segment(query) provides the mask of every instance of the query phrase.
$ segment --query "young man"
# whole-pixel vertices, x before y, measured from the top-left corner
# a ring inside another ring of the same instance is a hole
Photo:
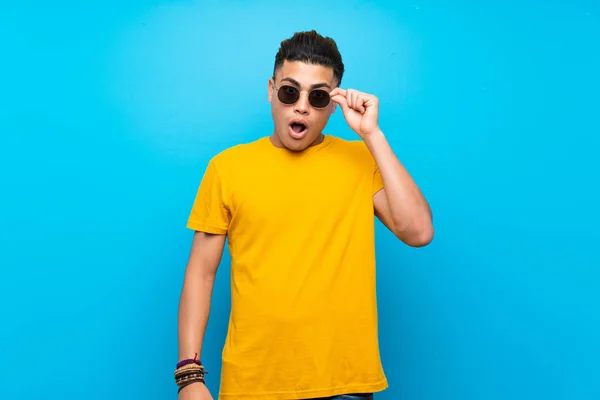
[[[355,398],[341,395],[369,396],[388,387],[378,348],[374,237],[374,215],[396,236],[410,246],[426,246],[433,238],[432,216],[428,205],[419,189],[392,151],[378,123],[378,102],[375,96],[355,90],[340,88],[344,66],[335,42],[312,31],[297,33],[282,43],[276,57],[273,77],[268,82],[268,99],[271,104],[274,129],[271,135],[227,149],[211,159],[202,179],[187,225],[195,232],[180,301],[179,318],[179,358],[201,370],[198,360],[208,319],[214,280],[227,237],[232,261],[231,274],[232,304],[228,333],[222,356],[222,372],[219,398],[225,400]],[[359,137],[349,142],[322,132],[336,106],[340,107],[349,126]],[[204,400],[212,398],[203,382],[192,378],[178,382],[180,400]]]

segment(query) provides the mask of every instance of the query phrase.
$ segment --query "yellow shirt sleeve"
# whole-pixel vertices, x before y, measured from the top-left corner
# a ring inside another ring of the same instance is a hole
[[[375,165],[374,171],[373,184],[372,194],[374,195],[375,194],[379,191],[384,188],[384,185],[382,177],[380,172],[377,166]]]
[[[225,204],[225,188],[217,169],[212,160],[208,165],[201,182],[195,198],[191,212],[188,219],[187,227],[193,230],[216,234],[227,234],[231,217],[231,214]]]

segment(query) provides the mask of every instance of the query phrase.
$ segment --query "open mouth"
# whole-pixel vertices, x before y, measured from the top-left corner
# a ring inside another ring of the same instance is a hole
[[[289,127],[289,131],[291,136],[296,139],[300,139],[304,138],[307,133],[308,129],[308,127],[303,119],[295,119],[290,122]]]
[[[297,134],[302,134],[307,128],[305,124],[297,122],[293,122],[290,126],[291,126],[292,131]]]

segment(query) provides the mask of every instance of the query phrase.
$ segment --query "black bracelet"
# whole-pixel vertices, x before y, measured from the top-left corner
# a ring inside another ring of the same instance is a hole
[[[201,383],[205,384],[205,383],[204,379],[196,379],[198,380],[194,380],[181,385],[178,390],[178,393],[184,388],[192,384],[197,383]]]

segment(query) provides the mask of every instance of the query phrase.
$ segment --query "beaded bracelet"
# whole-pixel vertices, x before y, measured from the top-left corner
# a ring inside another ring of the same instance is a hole
[[[175,373],[174,371],[176,385],[180,387],[179,388],[178,393],[185,387],[193,383],[200,382],[205,384],[204,376],[206,372],[200,360],[196,358],[197,356],[197,352],[193,359],[184,359],[177,363]]]
[[[188,382],[193,381],[199,380],[204,381],[204,376],[201,372],[197,373],[192,371],[191,373],[186,374],[175,377],[176,383],[179,386]]]
[[[205,384],[204,375],[201,373],[195,373],[193,372],[182,376],[178,376],[176,379],[176,384],[179,388],[178,393],[185,387],[194,383],[201,383]]]

